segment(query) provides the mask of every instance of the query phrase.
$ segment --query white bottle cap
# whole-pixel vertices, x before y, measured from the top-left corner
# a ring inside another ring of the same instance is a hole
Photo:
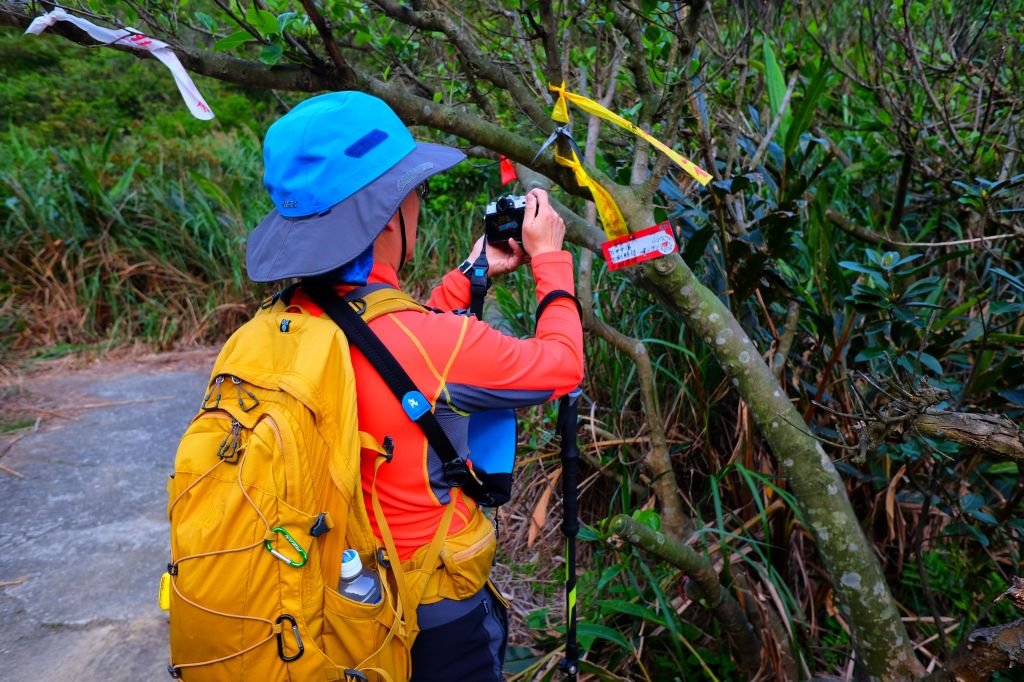
[[[362,571],[362,565],[361,560],[357,552],[352,549],[347,549],[343,552],[342,559],[341,572],[340,577],[347,580],[356,576]]]

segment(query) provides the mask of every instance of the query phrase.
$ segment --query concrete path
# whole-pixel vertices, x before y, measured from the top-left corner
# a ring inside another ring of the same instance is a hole
[[[181,357],[169,368],[164,358],[147,362],[106,364],[75,372],[53,372],[23,380],[23,389],[48,398],[54,412],[67,418],[46,418],[39,430],[21,436],[0,459],[1,464],[25,476],[20,479],[0,472],[0,586],[0,627],[0,680],[15,682],[133,682],[167,679],[167,617],[157,606],[157,588],[168,558],[165,481],[172,468],[177,443],[200,402],[213,358],[209,353]],[[0,451],[12,439],[0,440]]]

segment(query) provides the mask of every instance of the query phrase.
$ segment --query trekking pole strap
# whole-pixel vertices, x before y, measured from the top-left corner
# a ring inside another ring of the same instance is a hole
[[[398,362],[361,316],[329,286],[315,282],[307,282],[303,285],[314,301],[340,328],[353,346],[359,349],[382,378],[399,401],[406,413],[420,428],[442,462],[448,486],[462,488],[463,492],[483,506],[492,506],[493,499],[469,468],[465,460],[460,457],[432,411],[428,402]]]

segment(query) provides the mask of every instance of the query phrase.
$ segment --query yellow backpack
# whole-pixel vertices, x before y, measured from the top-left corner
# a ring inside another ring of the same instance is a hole
[[[410,679],[410,649],[418,632],[416,605],[442,597],[467,597],[486,582],[494,550],[493,527],[478,509],[469,526],[452,538],[446,538],[456,498],[449,504],[433,541],[405,562],[387,562],[398,555],[373,491],[373,508],[384,542],[378,542],[371,529],[360,482],[361,449],[375,451],[377,468],[391,456],[374,438],[358,430],[355,383],[346,337],[330,319],[304,314],[302,310],[275,299],[232,335],[218,356],[203,406],[182,438],[168,485],[168,514],[171,524],[171,560],[161,585],[161,603],[170,610],[171,676],[191,681],[347,680],[401,682]],[[356,549],[365,567],[378,571],[384,595],[378,604],[355,603],[335,592],[344,549]],[[423,308],[400,290],[384,289],[364,295],[364,320],[397,311]],[[463,586],[459,590],[444,589],[455,582]]]

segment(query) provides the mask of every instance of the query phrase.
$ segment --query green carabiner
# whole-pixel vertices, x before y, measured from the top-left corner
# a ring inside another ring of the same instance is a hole
[[[307,553],[295,539],[282,527],[277,527],[272,529],[272,533],[278,533],[282,534],[289,544],[298,552],[301,557],[301,561],[294,561],[282,554],[272,547],[269,539],[265,541],[265,549],[275,557],[292,567],[303,567],[307,562]]]

